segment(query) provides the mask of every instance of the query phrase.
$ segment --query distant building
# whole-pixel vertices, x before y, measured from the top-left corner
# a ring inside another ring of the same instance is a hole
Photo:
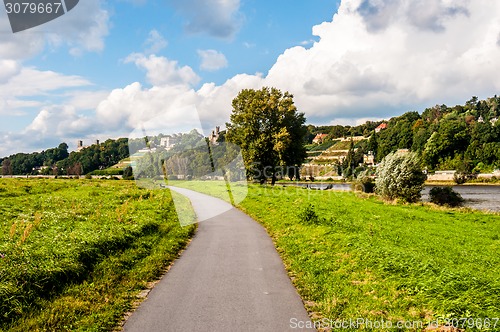
[[[77,143],[77,149],[78,153],[80,151],[84,148],[83,142],[82,140],[78,140]]]
[[[478,121],[478,123],[484,123],[484,120],[482,116],[479,116]]]
[[[211,135],[209,137],[209,142],[213,145],[218,145],[218,141],[220,134],[220,127],[218,126],[216,126],[215,130],[212,130]]]
[[[320,133],[316,135],[312,142],[315,144],[322,144],[328,135],[326,134],[325,134]]]
[[[168,135],[169,136],[162,137],[160,141],[160,146],[166,149],[167,151],[171,149],[178,143],[178,139],[176,136],[172,136]]]
[[[77,152],[79,152],[85,148],[89,147],[88,145],[84,145],[84,144],[83,140],[78,140],[77,143]],[[99,140],[95,140],[93,144],[99,145],[100,143],[100,141]]]
[[[498,120],[498,119],[499,118],[495,117],[491,119],[490,122],[493,126]]]
[[[369,151],[368,154],[364,154],[363,160],[364,164],[369,165],[374,165],[375,163],[375,157],[372,151]]]
[[[388,129],[387,128],[387,124],[385,123],[381,123],[376,129],[375,127],[375,132],[378,133],[382,130]]]

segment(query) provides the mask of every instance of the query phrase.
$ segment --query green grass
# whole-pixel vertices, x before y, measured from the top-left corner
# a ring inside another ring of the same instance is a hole
[[[194,226],[180,227],[169,190],[139,190],[132,181],[38,180],[0,179],[0,330],[19,331],[53,331],[60,330],[83,331],[109,331],[116,327],[122,319],[125,312],[132,308],[139,292],[147,287],[148,283],[157,279],[186,245],[194,230]],[[185,213],[194,218],[194,214],[187,199],[183,203]]]
[[[427,322],[439,318],[496,318],[500,316],[500,215],[477,212],[465,209],[455,210],[432,207],[427,204],[399,205],[385,203],[372,196],[362,198],[353,193],[325,191],[312,191],[296,188],[251,186],[247,197],[239,207],[264,225],[273,239],[293,281],[313,318],[319,321],[323,318],[342,320],[361,318],[379,320]],[[208,184],[187,183],[181,185],[208,192],[214,192]]]

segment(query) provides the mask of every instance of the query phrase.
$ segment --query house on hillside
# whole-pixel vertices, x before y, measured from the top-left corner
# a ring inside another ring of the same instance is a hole
[[[367,165],[375,165],[375,157],[373,153],[373,151],[369,151],[368,154],[364,154],[363,159],[363,163]]]
[[[385,123],[381,123],[376,129],[375,127],[375,132],[378,133],[382,130],[388,129],[387,128],[387,124]]]
[[[172,136],[168,135],[169,136],[162,137],[160,141],[160,146],[166,149],[167,151],[173,148],[177,143],[179,139],[178,139],[177,135]]]
[[[220,127],[216,125],[215,130],[212,130],[211,134],[208,138],[211,144],[214,145],[218,145],[218,141],[220,134]]]
[[[476,122],[480,123],[484,123],[484,120],[482,116],[479,116],[478,121]]]
[[[312,142],[315,144],[322,144],[328,135],[326,134],[325,134],[320,133],[316,135]]]
[[[498,119],[499,118],[495,117],[491,119],[490,122],[493,126],[498,120]]]

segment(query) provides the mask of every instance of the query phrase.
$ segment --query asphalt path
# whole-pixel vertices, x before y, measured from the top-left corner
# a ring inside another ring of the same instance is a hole
[[[242,212],[221,200],[186,189],[171,187],[171,189],[188,197],[191,201],[199,220],[206,220],[199,224],[198,230],[190,245],[158,284],[152,289],[147,298],[123,325],[126,332],[192,331],[288,331],[307,330],[296,328],[302,324],[310,324],[309,318],[301,300],[290,280],[272,241],[262,226]]]

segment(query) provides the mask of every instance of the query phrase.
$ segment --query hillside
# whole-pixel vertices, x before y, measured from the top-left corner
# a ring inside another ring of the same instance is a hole
[[[425,167],[430,170],[442,170],[449,169],[462,170],[466,172],[486,172],[500,168],[500,115],[500,97],[495,96],[484,100],[479,100],[476,96],[464,104],[451,107],[440,105],[425,109],[421,114],[417,112],[408,112],[400,116],[392,118],[388,121],[368,122],[359,126],[336,126],[308,127],[309,133],[308,139],[319,133],[325,133],[329,135],[324,144],[329,140],[346,137],[363,135],[370,138],[357,144],[358,149],[355,154],[353,164],[357,165],[363,162],[363,155],[371,151],[375,154],[375,162],[379,162],[388,154],[399,149],[407,149],[417,152],[422,158]],[[327,150],[338,150],[349,149],[345,145],[333,145]],[[374,129],[383,122],[388,126],[376,133]],[[316,151],[315,156],[321,155]],[[324,154],[328,153],[326,148]]]

